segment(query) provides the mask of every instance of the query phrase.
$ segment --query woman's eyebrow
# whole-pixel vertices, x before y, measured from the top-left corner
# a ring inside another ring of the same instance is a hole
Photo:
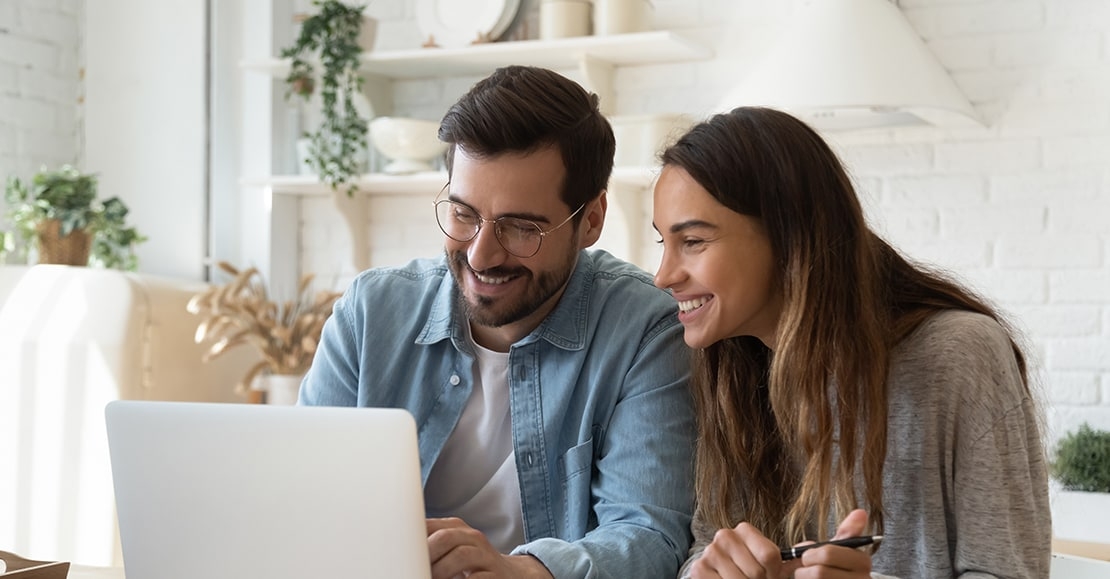
[[[716,225],[706,221],[697,219],[693,219],[680,222],[671,225],[669,231],[673,234],[682,232],[691,229],[700,228],[719,229]]]

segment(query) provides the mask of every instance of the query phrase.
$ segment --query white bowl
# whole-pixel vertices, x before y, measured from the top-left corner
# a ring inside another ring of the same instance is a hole
[[[437,134],[439,123],[425,120],[395,117],[376,117],[370,123],[370,139],[376,149],[392,161],[383,168],[384,173],[395,174],[403,174],[434,170],[433,161],[447,150],[448,145],[438,140]]]

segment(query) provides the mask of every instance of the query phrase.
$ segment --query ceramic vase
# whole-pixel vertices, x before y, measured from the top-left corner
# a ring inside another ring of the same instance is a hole
[[[256,388],[263,391],[265,395],[265,403],[273,405],[296,405],[303,375],[270,374],[257,378]]]

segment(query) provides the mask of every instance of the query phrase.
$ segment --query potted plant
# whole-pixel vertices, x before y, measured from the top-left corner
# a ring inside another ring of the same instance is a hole
[[[1068,433],[1056,446],[1050,472],[1062,489],[1053,496],[1053,524],[1055,536],[1065,539],[1105,543],[1110,543],[1110,527],[1106,523],[1110,518],[1110,431],[1097,430],[1084,423],[1075,431]]]
[[[95,175],[82,173],[73,166],[64,165],[56,170],[41,169],[28,184],[15,177],[9,179],[5,191],[9,219],[15,227],[15,235],[6,234],[0,251],[18,251],[25,256],[32,246],[38,249],[38,262],[132,270],[137,268],[137,258],[134,251],[136,245],[146,240],[135,228],[126,226],[127,206],[116,196],[103,201],[97,199],[97,181]]]
[[[318,11],[304,20],[299,34],[293,45],[282,50],[281,56],[292,60],[286,80],[288,88],[286,98],[294,94],[308,100],[317,90],[321,91],[321,125],[306,135],[309,140],[308,162],[323,181],[336,190],[346,184],[350,196],[356,188],[350,183],[360,171],[360,157],[366,155],[368,120],[360,115],[355,105],[356,95],[360,94],[364,78],[359,74],[360,56],[363,50],[359,40],[364,24],[363,11],[366,5],[349,5],[337,0],[313,0]],[[318,82],[315,67],[318,61],[321,70]]]
[[[223,260],[216,265],[234,278],[225,286],[213,286],[191,298],[187,306],[188,312],[204,316],[195,333],[195,343],[208,343],[208,348],[201,361],[208,362],[234,347],[245,344],[254,345],[263,359],[250,369],[236,387],[239,394],[258,389],[274,394],[268,386],[256,384],[256,377],[263,382],[275,377],[279,381],[299,386],[300,378],[311,364],[325,321],[331,315],[332,307],[341,294],[324,290],[311,294],[309,288],[314,276],[307,274],[301,277],[296,299],[282,303],[270,299],[261,273],[255,268],[240,270]]]

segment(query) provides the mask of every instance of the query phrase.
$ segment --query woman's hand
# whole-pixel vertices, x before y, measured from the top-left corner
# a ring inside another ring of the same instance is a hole
[[[720,529],[715,535],[713,540],[704,550],[701,557],[692,564],[689,575],[694,579],[785,579],[802,564],[801,560],[782,562],[780,547],[766,538],[760,531],[744,521],[732,529]]]
[[[802,566],[794,571],[794,579],[814,579],[835,577],[839,579],[870,578],[871,558],[869,553],[853,548],[831,545],[827,545],[806,551],[800,559]],[[855,509],[839,524],[834,540],[863,535],[867,527],[868,516],[865,510]]]

